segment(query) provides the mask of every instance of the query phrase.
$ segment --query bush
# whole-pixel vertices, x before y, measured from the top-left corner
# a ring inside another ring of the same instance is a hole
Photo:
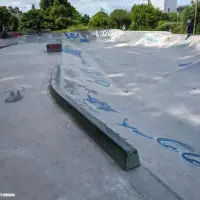
[[[156,30],[154,29],[158,26],[158,22],[163,19],[167,17],[166,16],[163,12],[156,8],[151,4],[142,4],[140,5],[134,5],[131,10],[131,16],[132,22],[130,28],[132,30]]]
[[[80,25],[70,26],[70,27],[66,29],[53,31],[53,32],[58,33],[71,32],[82,31],[86,31],[90,29],[86,26],[79,24]]]
[[[86,31],[90,29],[86,26],[79,24],[81,25],[70,26],[67,30],[70,32],[81,31]]]
[[[159,21],[158,24],[158,25],[156,29],[158,31],[171,31],[173,33],[184,33],[185,28],[182,23],[172,22],[163,21]]]
[[[62,17],[59,17],[55,22],[56,28],[60,30],[63,29],[67,28],[73,24],[71,23],[73,23],[71,19]]]
[[[90,27],[98,28],[102,29],[111,28],[112,26],[112,21],[111,19],[108,15],[108,14],[103,11],[100,11],[98,12],[93,16],[92,17],[89,24]]]

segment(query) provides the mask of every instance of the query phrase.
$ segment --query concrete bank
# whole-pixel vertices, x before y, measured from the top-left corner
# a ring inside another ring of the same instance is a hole
[[[199,81],[198,77],[199,67],[199,36],[194,36],[185,41],[185,35],[175,35],[168,33],[146,33],[137,41],[131,36],[128,42],[121,43],[127,32],[120,37],[112,38],[118,34],[113,30],[106,40],[105,35],[95,40],[92,37],[88,44],[80,44],[79,41],[72,41],[76,46],[75,51],[67,49],[66,53],[75,55],[72,57],[68,56],[64,63],[67,63],[62,70],[61,87],[67,94],[71,91],[74,97],[80,92],[82,85],[89,83],[90,95],[78,102],[92,111],[96,117],[101,119],[107,126],[111,127],[138,150],[141,164],[151,171],[151,173],[158,177],[160,181],[183,198],[194,200],[198,199],[199,193],[198,186],[200,182],[199,171],[200,162],[199,147],[198,143],[199,139],[199,111],[198,107],[199,97]],[[83,62],[88,66],[84,73],[77,66],[81,66],[82,58],[84,58]],[[93,66],[98,66],[106,72],[99,74],[100,70],[94,71]],[[105,106],[111,112],[100,111]],[[84,78],[86,73],[93,77]],[[86,56],[88,53],[95,61]],[[115,84],[119,87],[112,88]],[[92,74],[88,70],[92,70]],[[137,34],[133,32],[132,35]]]
[[[54,70],[51,80],[50,85],[50,91],[53,97],[65,108],[69,107],[69,105],[73,107],[77,112],[79,112],[83,120],[83,124],[87,124],[90,128],[92,130],[90,135],[118,164],[125,170],[129,170],[139,166],[139,164],[140,166],[138,153],[136,149],[119,136],[119,134],[115,132],[104,123],[99,120],[86,109],[75,100],[73,99],[68,95],[64,92],[62,90],[59,86],[60,78],[60,68],[58,65]]]

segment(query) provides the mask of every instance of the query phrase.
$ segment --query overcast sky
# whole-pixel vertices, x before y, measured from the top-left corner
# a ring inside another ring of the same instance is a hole
[[[140,3],[145,1],[143,0],[69,0],[77,9],[79,12],[84,13],[91,15],[97,12],[101,7],[105,9],[106,11],[111,12],[113,9],[118,8],[130,9],[134,3]],[[39,5],[39,0],[0,0],[0,5],[4,5],[9,6],[9,5],[13,6],[17,6],[23,11],[30,9],[31,5],[31,4],[35,4],[36,7],[40,6]],[[183,5],[187,4],[191,2],[191,0],[179,0],[178,3],[179,5]],[[158,2],[158,3],[162,0],[153,0]]]

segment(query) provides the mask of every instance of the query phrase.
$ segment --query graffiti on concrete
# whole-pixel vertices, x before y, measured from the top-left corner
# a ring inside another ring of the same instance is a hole
[[[84,91],[85,89],[88,93],[89,94],[99,95],[98,94],[98,92],[94,90],[87,88],[89,87],[84,86],[83,89],[84,87]]]
[[[73,95],[77,95],[78,94],[77,91],[77,87],[75,82],[74,81],[66,80],[65,78],[65,82],[64,89],[71,93]]]
[[[65,32],[64,34],[67,39],[71,39],[75,40],[76,39],[80,39],[80,42],[88,42],[88,39],[92,37],[106,37],[111,36],[111,32],[108,28],[108,30],[100,30],[90,31],[74,32]]]
[[[90,67],[89,63],[81,56],[81,62],[84,66],[89,67]]]
[[[185,160],[190,163],[199,167],[200,167],[200,154],[198,154],[190,152],[185,152],[187,153],[181,153],[180,156]]]
[[[149,139],[153,139],[153,137],[148,136],[141,132],[136,128],[133,126],[128,125],[128,119],[124,119],[124,120],[121,124],[117,124],[119,125],[129,129],[132,129],[130,130],[140,136],[142,136]]]
[[[192,62],[187,63],[179,64],[178,67],[184,67],[188,66],[192,64]]]
[[[91,36],[91,32],[87,31],[82,31],[84,32],[79,32],[80,36],[83,38],[89,38]]]
[[[90,41],[86,38],[80,38],[80,43],[86,43]]]
[[[91,95],[87,95],[87,98],[83,100],[85,101],[83,102],[88,102],[96,107],[97,109],[108,112],[118,112],[114,109],[108,104],[95,98],[90,96]]]
[[[176,152],[180,152],[182,148],[183,149],[190,151],[195,151],[193,150],[195,149],[190,146],[186,144],[179,141],[173,139],[163,138],[158,138],[156,139],[159,144],[167,148]],[[174,145],[176,146],[171,146]]]
[[[88,80],[89,82],[93,82],[97,84],[101,85],[105,87],[110,87],[110,83],[104,80],[97,80],[91,81],[93,80]]]
[[[79,68],[81,72],[82,72],[86,75],[90,77],[94,77],[94,76],[98,77],[102,77],[104,75],[100,72],[99,72],[87,69],[81,68]]]
[[[81,54],[81,51],[73,49],[68,47],[65,47],[61,50],[64,52],[75,56],[80,58],[81,60],[81,62],[84,66],[89,67],[90,67],[89,63],[85,60]]]
[[[71,32],[67,33],[67,32],[63,34],[65,35],[67,39],[76,39],[80,38],[79,35],[79,33],[77,32]]]
[[[194,153],[195,149],[192,147],[184,143],[173,139],[165,138],[155,138],[147,135],[141,132],[136,128],[133,126],[128,125],[128,119],[124,119],[122,123],[116,124],[122,126],[129,129],[133,132],[140,136],[144,137],[148,139],[156,139],[153,141],[155,141],[159,144],[166,148],[175,152],[179,152],[181,157],[185,160],[191,164],[192,164],[196,166],[200,167],[200,154]]]
[[[155,35],[154,33],[154,37],[159,38],[157,39],[153,38],[151,35],[147,34],[145,35],[144,35],[140,41],[139,42],[139,43],[143,43],[147,42],[149,44],[153,44],[151,43],[155,44],[158,43],[159,39],[160,39],[160,35]]]
[[[69,68],[70,69],[64,69],[64,71],[65,75],[73,79],[75,79],[76,77],[76,80],[79,76],[78,72],[75,71]]]
[[[74,81],[68,80],[65,79],[65,83],[64,88],[73,95],[79,95],[79,90],[81,89],[85,89],[83,90],[87,91],[88,94],[91,94],[98,95],[98,92],[92,89],[90,89],[86,86],[80,84]]]
[[[92,113],[99,114],[99,112],[95,109],[91,108],[86,102],[83,101],[85,100],[81,100],[77,98],[76,100],[75,98],[75,102],[79,105],[83,107],[87,110]]]
[[[81,51],[69,48],[70,47],[64,47],[63,50],[63,52],[76,56],[80,58],[81,56]]]
[[[23,99],[23,97],[21,93],[24,91],[24,88],[20,89],[14,89],[6,92],[4,92],[8,94],[7,98],[5,99],[5,103],[14,103]]]
[[[111,35],[109,28],[108,30],[96,30],[92,32],[92,36],[94,37],[98,37],[107,36]]]

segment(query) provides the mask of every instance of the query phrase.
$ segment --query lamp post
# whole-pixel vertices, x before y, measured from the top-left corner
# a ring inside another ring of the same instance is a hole
[[[194,25],[193,34],[195,34],[197,22],[197,18],[198,8],[198,0],[196,0],[195,12]]]
[[[177,12],[177,24],[179,21],[179,12]]]

